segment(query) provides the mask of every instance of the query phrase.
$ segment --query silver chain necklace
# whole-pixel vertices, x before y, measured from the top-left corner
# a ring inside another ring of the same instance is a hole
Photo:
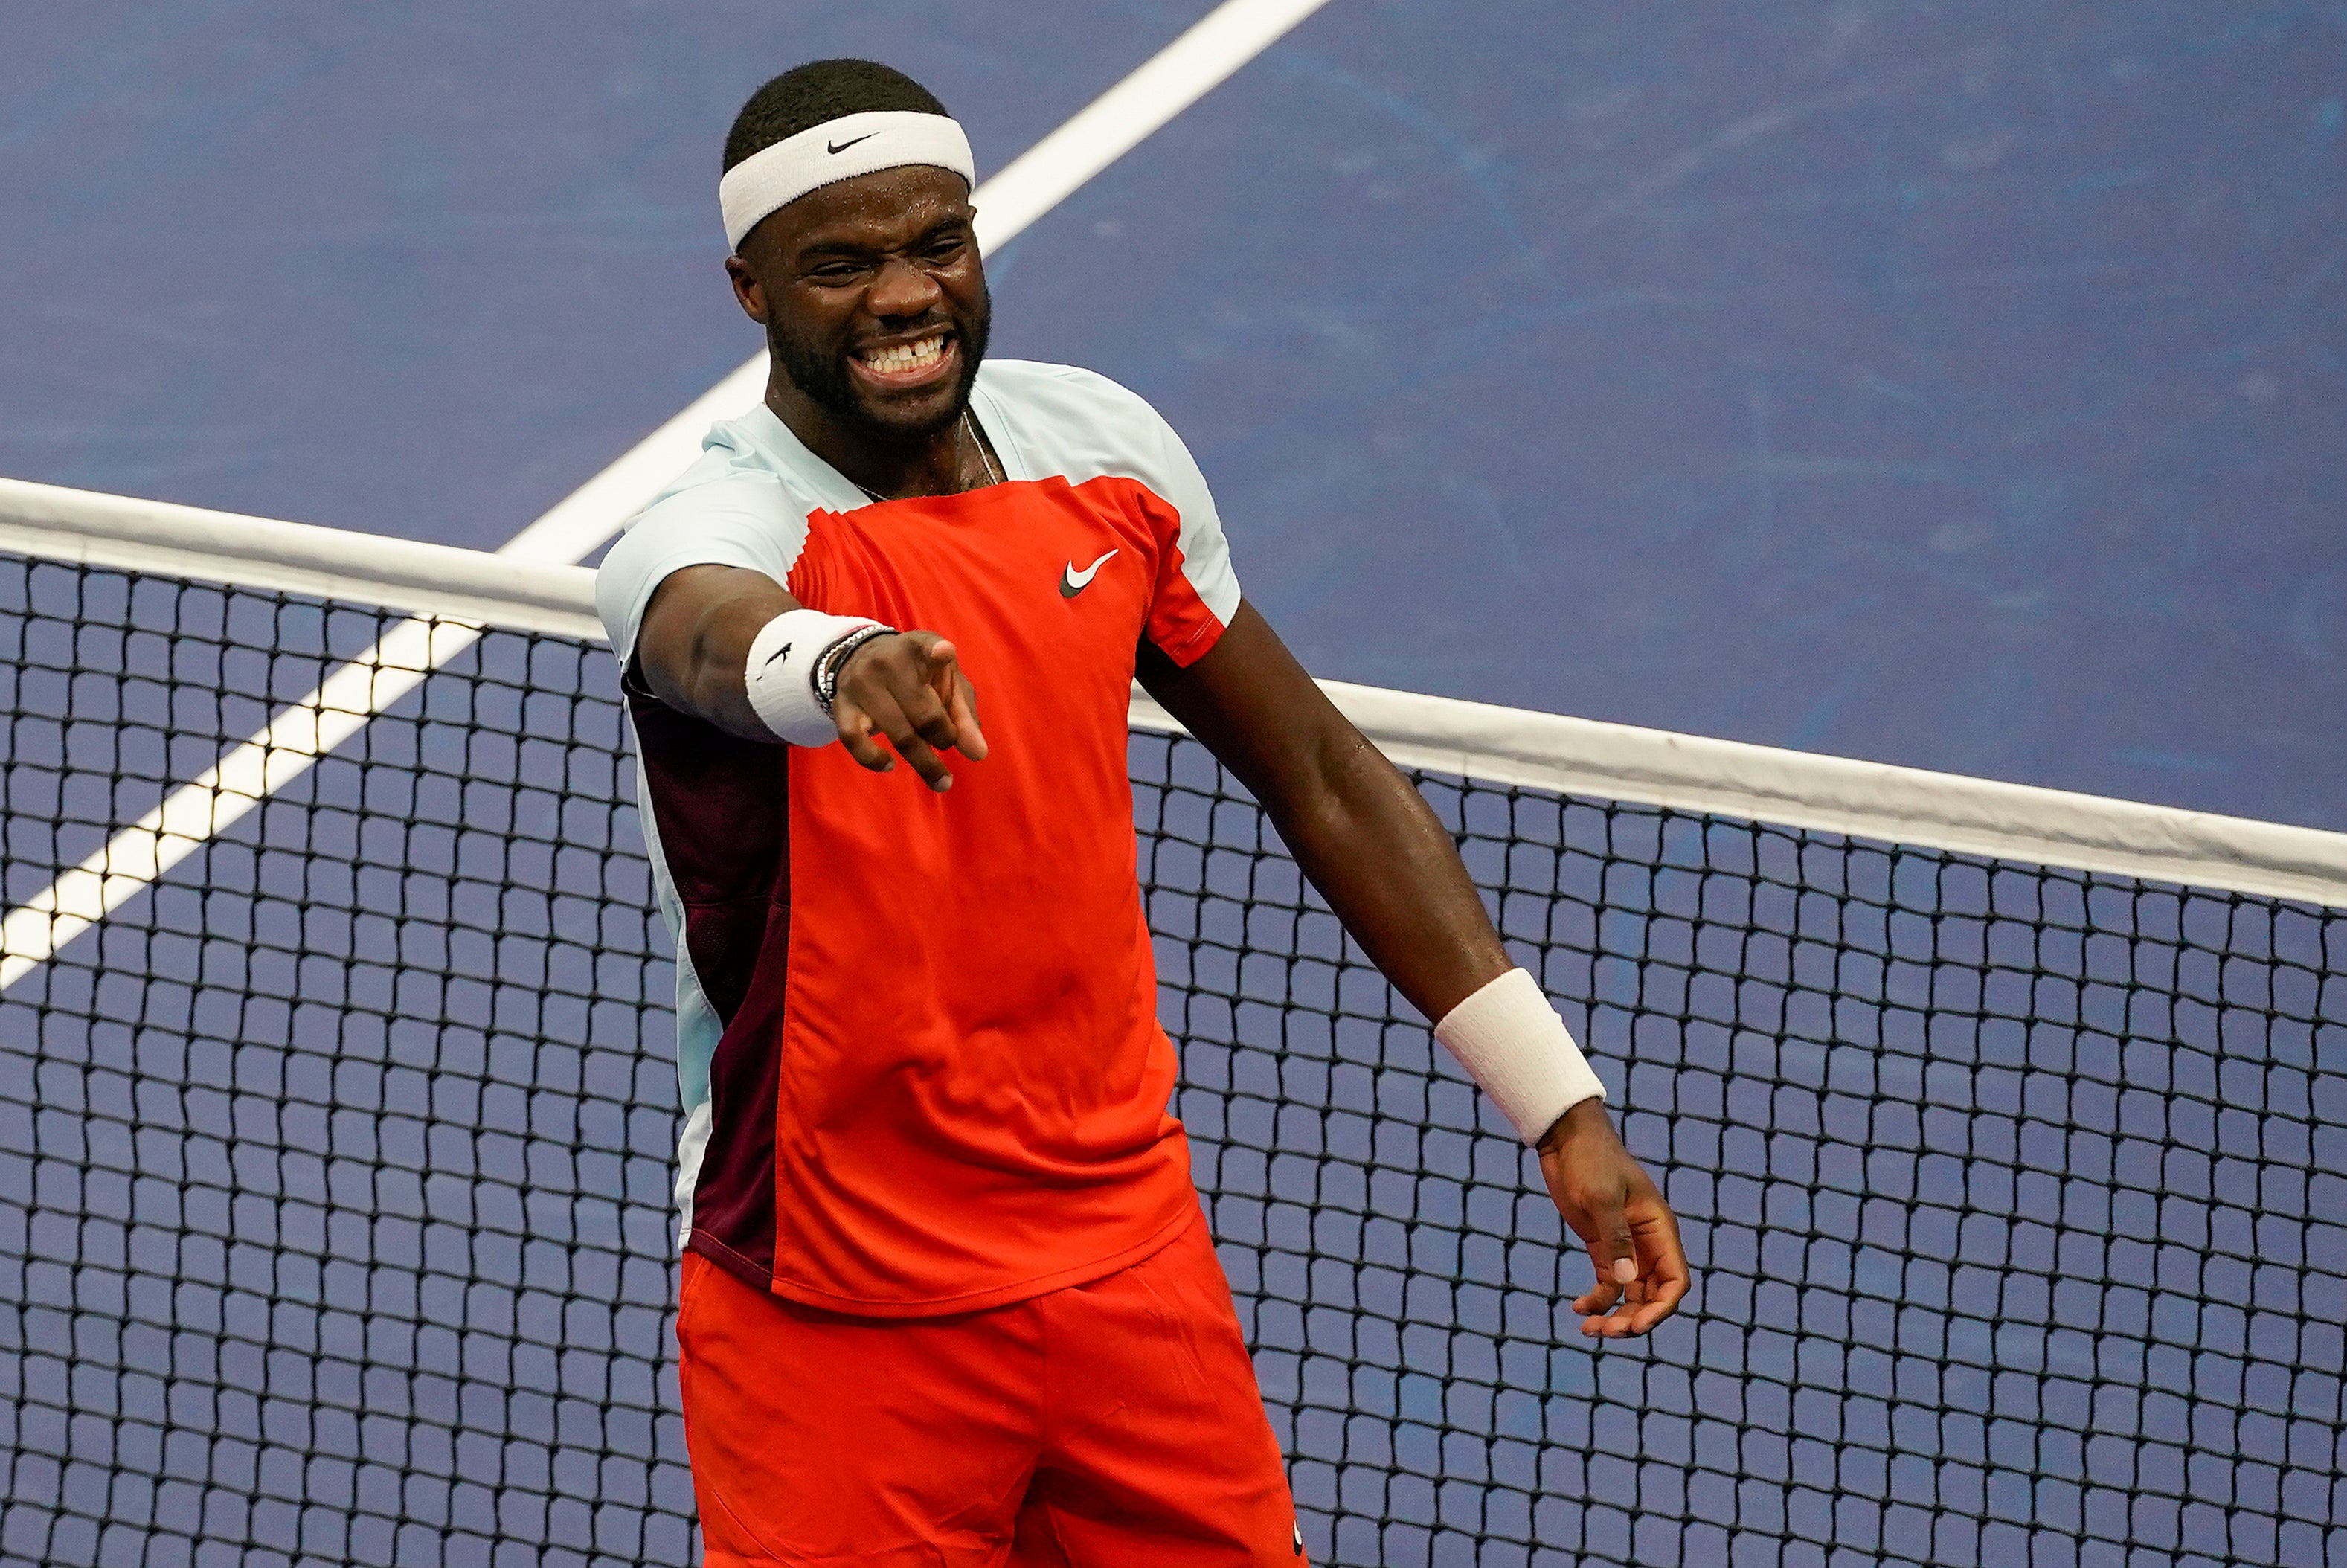
[[[1002,469],[975,426],[967,406],[961,416],[962,426],[980,454],[989,484],[1007,484],[1007,472]],[[875,503],[884,503],[890,499],[859,482],[856,487]]]

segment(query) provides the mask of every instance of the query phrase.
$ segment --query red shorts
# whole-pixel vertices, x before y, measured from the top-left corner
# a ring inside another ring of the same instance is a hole
[[[944,1317],[876,1320],[815,1309],[753,1289],[693,1253],[685,1256],[678,1326],[682,1406],[708,1563],[1111,1568],[1220,1564],[1297,1566],[1303,1555],[1281,1456],[1264,1411],[1226,1283],[1203,1217],[1158,1252],[1104,1278],[992,1309]]]

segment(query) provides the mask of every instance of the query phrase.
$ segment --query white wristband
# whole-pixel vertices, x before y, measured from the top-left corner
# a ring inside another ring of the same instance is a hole
[[[1454,1007],[1435,1026],[1434,1034],[1508,1117],[1526,1144],[1535,1143],[1566,1111],[1590,1098],[1604,1100],[1604,1088],[1531,973],[1518,967],[1490,982]]]
[[[822,655],[843,638],[862,628],[880,624],[866,618],[835,616],[800,608],[777,616],[761,630],[751,645],[744,672],[745,691],[751,706],[766,727],[787,743],[819,747],[837,739],[835,723],[816,696],[813,677]]]

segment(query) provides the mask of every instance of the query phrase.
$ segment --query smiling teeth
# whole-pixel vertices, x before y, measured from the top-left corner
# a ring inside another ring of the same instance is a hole
[[[927,368],[934,364],[942,357],[946,334],[940,333],[908,344],[895,345],[869,351],[860,357],[873,370],[887,373],[899,373]]]

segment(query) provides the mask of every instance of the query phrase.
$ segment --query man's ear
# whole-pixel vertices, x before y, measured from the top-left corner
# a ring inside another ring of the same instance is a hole
[[[747,316],[761,325],[768,323],[768,311],[764,286],[747,262],[736,253],[725,259],[724,265],[737,302]]]

